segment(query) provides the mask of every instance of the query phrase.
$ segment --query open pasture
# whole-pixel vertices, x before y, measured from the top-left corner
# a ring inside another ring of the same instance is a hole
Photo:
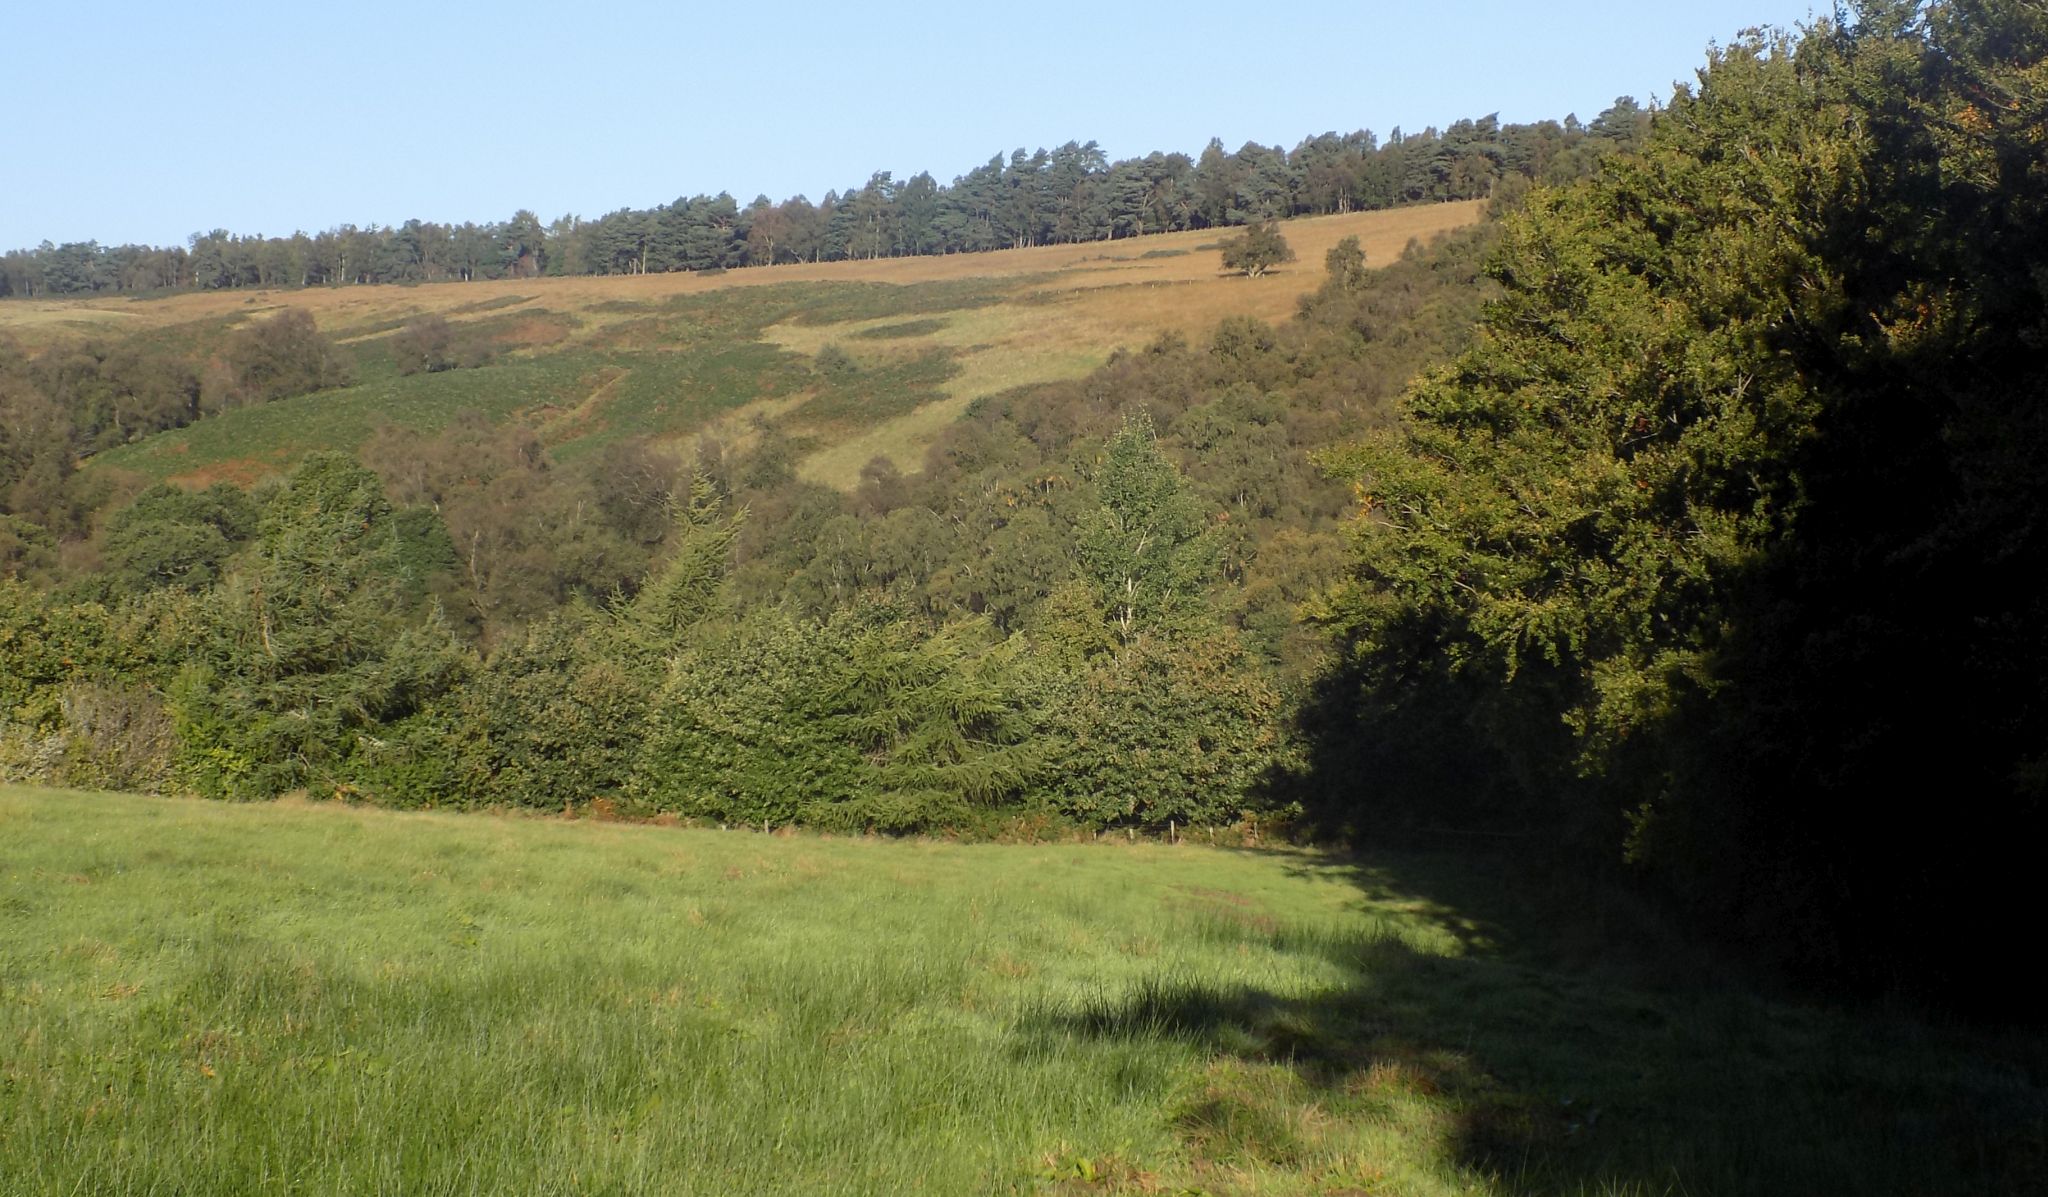
[[[1439,859],[1116,842],[1012,845],[859,840],[282,804],[251,806],[0,788],[0,1193],[1260,1194],[2021,1192],[2043,1179],[2044,1061],[2038,1044],[1759,1000],[1695,964],[1674,973],[1555,946]]]

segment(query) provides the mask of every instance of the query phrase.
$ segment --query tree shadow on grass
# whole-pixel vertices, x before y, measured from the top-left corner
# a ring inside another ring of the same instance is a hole
[[[1184,1041],[1209,1057],[1199,1084],[1173,1112],[1198,1188],[1221,1194],[1236,1189],[1250,1168],[1312,1177],[1310,1191],[1382,1192],[1482,1184],[1500,1192],[1779,1193],[2007,1193],[2048,1191],[2048,1048],[2028,1034],[1934,1026],[1896,1012],[1831,1010],[1761,995],[1755,983],[1627,918],[1561,932],[1517,884],[1506,857],[1417,853],[1341,858],[1288,854],[1288,868],[1353,883],[1371,917],[1345,933],[1242,915],[1225,919],[1245,946],[1318,959],[1342,982],[1305,994],[1165,974],[1079,1007],[1044,1008],[1024,1022],[1031,1036]],[[1202,932],[1216,935],[1219,919],[1210,911]]]

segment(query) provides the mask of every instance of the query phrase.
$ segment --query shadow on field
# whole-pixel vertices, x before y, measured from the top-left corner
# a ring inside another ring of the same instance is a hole
[[[1411,1168],[1451,1181],[1492,1180],[1505,1192],[1766,1193],[2048,1192],[2048,1052],[2035,1037],[1941,1028],[1880,1012],[1843,1013],[1766,999],[1695,951],[1677,952],[1647,923],[1574,919],[1575,932],[1559,935],[1550,908],[1517,889],[1507,857],[1421,853],[1350,860],[1289,856],[1290,867],[1355,884],[1368,909],[1418,914],[1445,933],[1420,945],[1393,925],[1342,935],[1286,926],[1242,912],[1204,911],[1205,921],[1233,921],[1241,943],[1280,952],[1317,955],[1343,980],[1306,996],[1161,976],[1116,999],[1038,1017],[1026,1032],[1094,1040],[1180,1038],[1211,1057],[1200,1086],[1177,1107],[1176,1125],[1204,1190],[1227,1194],[1243,1168],[1271,1167],[1306,1176],[1340,1177],[1338,1192],[1376,1192]]]

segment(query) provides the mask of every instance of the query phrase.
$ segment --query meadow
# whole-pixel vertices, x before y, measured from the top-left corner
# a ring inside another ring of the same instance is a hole
[[[281,472],[313,449],[356,450],[382,423],[432,435],[465,410],[538,427],[558,459],[567,462],[627,435],[682,445],[707,435],[743,447],[768,422],[798,441],[802,478],[851,490],[863,465],[880,456],[913,473],[935,435],[977,399],[1029,385],[1084,377],[1119,348],[1139,349],[1165,334],[1205,338],[1225,316],[1281,321],[1324,279],[1323,256],[1343,237],[1358,237],[1369,263],[1386,264],[1409,243],[1472,224],[1485,210],[1481,200],[1284,221],[1297,262],[1257,279],[1222,271],[1219,229],[975,254],[802,264],[714,272],[508,280],[0,303],[0,333],[31,352],[67,339],[137,337],[204,348],[240,325],[301,308],[354,359],[355,385],[222,414],[98,454],[87,465],[104,476],[199,485],[224,480],[245,484]],[[393,364],[389,339],[415,317],[436,315],[493,343],[499,356],[484,367],[405,376]],[[861,382],[856,395],[815,367],[827,346],[837,350]]]
[[[1431,853],[1334,854],[1189,842],[986,844],[858,839],[527,818],[386,813],[330,804],[239,805],[9,787],[0,791],[0,1193],[1260,1194],[2021,1192],[2048,1180],[2048,1052],[2028,1038],[1768,998],[1697,952],[1662,952],[1656,922],[1618,903],[1607,920],[1552,920],[1492,870]]]

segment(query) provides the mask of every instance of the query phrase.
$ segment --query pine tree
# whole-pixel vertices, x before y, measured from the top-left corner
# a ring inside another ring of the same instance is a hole
[[[674,646],[689,629],[719,609],[721,587],[731,568],[733,548],[747,513],[726,514],[723,501],[709,478],[699,473],[692,478],[687,498],[674,506],[674,527],[669,538],[669,559],[646,581],[631,603],[624,606],[619,628],[624,641],[641,654],[657,654]]]

